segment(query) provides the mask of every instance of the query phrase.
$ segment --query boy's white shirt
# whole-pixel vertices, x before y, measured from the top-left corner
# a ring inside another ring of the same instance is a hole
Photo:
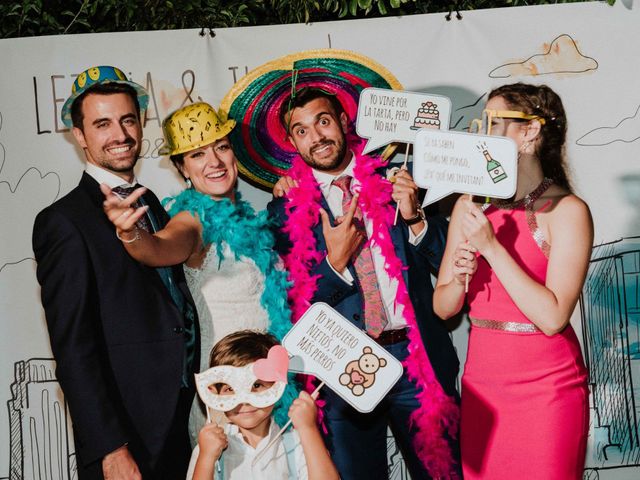
[[[246,443],[237,426],[232,424],[227,424],[224,428],[228,438],[228,446],[220,458],[224,461],[224,480],[289,480],[289,469],[284,444],[281,437],[261,458],[255,467],[251,465],[255,455],[263,449],[280,430],[277,424],[271,420],[269,431],[266,437],[260,441],[255,449]],[[294,454],[297,479],[302,480],[307,480],[308,475],[305,457],[298,433],[292,427],[284,434],[292,436],[295,447]],[[199,446],[196,446],[192,453],[186,479],[192,480],[196,462],[199,454]]]

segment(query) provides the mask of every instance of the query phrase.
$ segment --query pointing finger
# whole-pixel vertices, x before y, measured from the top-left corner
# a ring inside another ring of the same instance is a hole
[[[125,216],[125,220],[119,223],[119,227],[123,230],[127,231],[133,229],[134,226],[138,221],[148,210],[148,206],[138,207],[134,212],[129,214],[130,210],[125,211],[121,216]]]
[[[359,196],[358,194],[357,194],[353,196],[353,197],[350,204],[349,209],[345,216],[344,215],[343,222],[341,223],[351,224],[352,220],[354,216],[358,205],[357,203]]]
[[[146,191],[146,187],[139,187],[130,194],[129,196],[122,200],[122,205],[125,206],[130,206],[134,204]]]
[[[322,208],[320,208],[319,211],[321,217],[323,233],[328,231],[332,228],[327,212]]]

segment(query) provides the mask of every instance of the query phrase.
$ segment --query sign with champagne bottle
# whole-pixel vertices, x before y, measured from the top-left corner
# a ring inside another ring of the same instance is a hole
[[[422,205],[428,205],[452,193],[462,193],[494,198],[508,198],[515,195],[517,171],[517,148],[514,141],[505,137],[481,135],[450,131],[430,130],[417,131],[414,147],[413,176],[417,185],[428,190]]]

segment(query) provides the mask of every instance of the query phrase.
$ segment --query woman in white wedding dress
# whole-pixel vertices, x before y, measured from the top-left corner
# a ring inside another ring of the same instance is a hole
[[[216,342],[231,332],[246,329],[268,331],[281,340],[291,326],[287,295],[287,274],[277,267],[279,259],[273,248],[274,240],[268,224],[266,210],[256,214],[250,204],[242,200],[236,186],[238,174],[236,158],[227,136],[235,125],[235,121],[226,119],[227,115],[202,102],[177,110],[162,122],[166,143],[160,153],[168,154],[189,187],[178,195],[164,200],[164,204],[172,218],[163,229],[151,234],[141,227],[140,221],[147,209],[137,203],[145,188],[139,188],[123,200],[103,186],[106,197],[105,212],[116,228],[116,233],[131,256],[145,265],[159,267],[183,263],[187,281],[196,305],[200,324],[200,372],[208,368],[210,351]],[[192,444],[196,442],[198,433],[205,422],[204,408],[196,397],[190,414],[189,428]],[[286,422],[288,407],[297,394],[290,385],[276,408],[275,417],[279,424]]]

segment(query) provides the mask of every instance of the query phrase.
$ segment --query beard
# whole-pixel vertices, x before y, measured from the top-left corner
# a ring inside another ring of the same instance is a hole
[[[106,149],[115,145],[111,144],[104,147],[102,156],[101,154],[95,159],[97,164],[103,168],[117,173],[130,171],[134,168],[139,158],[141,150],[141,142],[137,142],[133,139],[129,138],[122,142],[118,142],[118,145],[126,145],[132,147],[132,149],[127,157],[115,158],[111,157],[107,152]]]
[[[307,165],[316,170],[321,171],[331,171],[339,167],[344,160],[347,150],[345,139],[344,137],[335,141],[331,140],[325,140],[311,147],[308,153],[301,155]],[[327,145],[336,145],[336,153],[329,157],[319,160],[314,159],[313,155],[314,151]]]

